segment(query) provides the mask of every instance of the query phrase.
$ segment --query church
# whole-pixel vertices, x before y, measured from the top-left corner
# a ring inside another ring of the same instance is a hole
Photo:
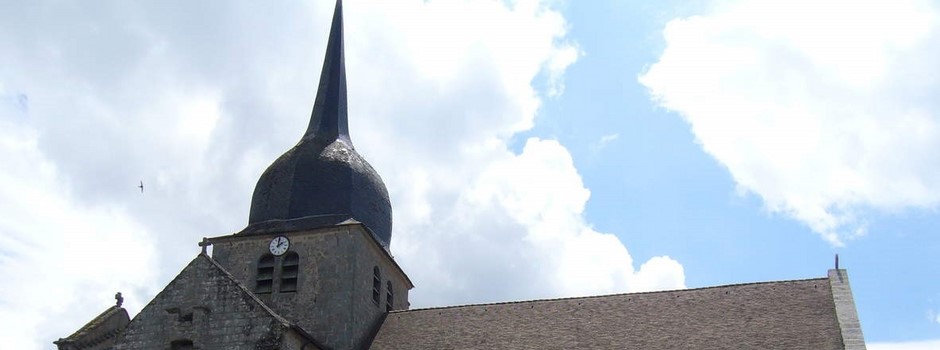
[[[343,38],[342,0],[337,0],[318,89],[308,127],[297,144],[273,162],[260,177],[254,190],[247,227],[231,235],[202,239],[202,251],[132,319],[124,308],[119,292],[117,302],[69,336],[54,341],[60,350],[99,349],[255,349],[259,350],[448,349],[800,349],[813,350],[866,349],[846,271],[837,267],[824,276],[812,279],[739,284],[681,290],[415,309],[410,309],[408,293],[415,286],[391,254],[392,210],[386,187],[378,173],[356,151],[349,136]]]

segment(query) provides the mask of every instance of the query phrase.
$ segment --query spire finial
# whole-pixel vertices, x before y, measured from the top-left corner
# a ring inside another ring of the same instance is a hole
[[[351,144],[348,131],[347,108],[347,97],[344,52],[342,1],[337,0],[335,8],[326,52],[315,102],[309,125],[303,139],[314,138],[329,141],[342,138]]]

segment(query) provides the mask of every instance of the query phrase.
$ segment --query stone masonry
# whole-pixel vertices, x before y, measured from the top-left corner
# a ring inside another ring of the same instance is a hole
[[[300,259],[300,269],[296,292],[278,292],[277,283],[280,276],[275,272],[275,287],[273,293],[256,293],[258,298],[280,315],[294,322],[324,344],[335,349],[355,349],[368,343],[379,326],[386,311],[387,284],[391,284],[393,292],[393,310],[408,310],[408,290],[413,286],[402,270],[361,224],[351,223],[316,230],[257,235],[233,235],[209,239],[213,246],[212,256],[243,285],[250,289],[255,289],[259,259],[268,253],[268,245],[272,238],[282,235],[290,240],[290,251],[297,253]],[[380,272],[379,303],[373,302],[373,270],[377,266]]]
[[[290,323],[274,314],[236,282],[207,256],[199,255],[160,293],[135,317],[127,327],[123,337],[113,349],[244,349],[248,350],[299,349],[298,344],[303,344],[302,336],[292,329]]]
[[[828,272],[836,314],[842,334],[843,341],[846,350],[865,350],[866,347],[857,313],[846,270],[842,269],[831,269]]]

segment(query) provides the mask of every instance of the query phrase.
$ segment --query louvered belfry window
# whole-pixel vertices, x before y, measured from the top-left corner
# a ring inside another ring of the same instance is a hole
[[[267,294],[273,291],[274,268],[275,262],[275,257],[270,254],[266,254],[260,258],[257,267],[257,274],[255,292]]]
[[[380,298],[381,278],[379,269],[376,265],[373,270],[374,274],[373,275],[373,287],[372,294],[373,302],[378,306],[380,303]]]
[[[390,281],[389,280],[386,284],[386,311],[392,311],[393,307],[393,290],[392,285]]]
[[[294,252],[290,252],[282,258],[280,273],[280,285],[279,292],[296,292],[298,288],[299,260],[299,255]]]

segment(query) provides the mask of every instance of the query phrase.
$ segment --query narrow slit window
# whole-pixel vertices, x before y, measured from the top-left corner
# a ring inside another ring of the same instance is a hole
[[[284,256],[281,264],[280,285],[280,292],[296,292],[298,288],[299,260],[299,255],[293,251]]]
[[[373,270],[374,274],[373,275],[373,286],[372,295],[373,301],[377,306],[380,305],[380,298],[381,278],[379,269],[376,265]]]
[[[274,255],[266,254],[259,259],[257,270],[256,286],[255,291],[257,293],[271,293],[273,290],[274,266],[275,260]]]
[[[388,281],[386,285],[386,311],[392,311],[394,305],[393,304],[393,290],[392,285],[390,281]]]

